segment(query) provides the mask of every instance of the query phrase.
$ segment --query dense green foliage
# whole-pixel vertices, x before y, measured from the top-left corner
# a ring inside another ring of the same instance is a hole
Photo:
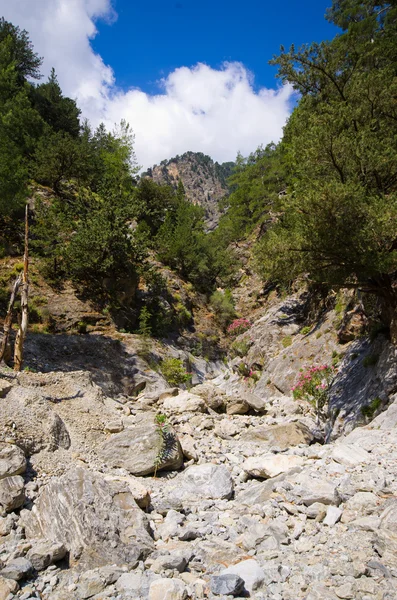
[[[396,44],[397,8],[394,3],[335,1],[328,13],[329,20],[344,28],[344,32],[329,43],[312,44],[299,50],[292,48],[275,59],[282,80],[291,82],[302,97],[285,130],[283,142],[286,161],[293,176],[289,181],[289,192],[280,204],[280,216],[275,225],[259,245],[258,256],[264,277],[289,278],[307,272],[312,279],[322,283],[351,286],[360,285],[379,294],[390,294],[391,278],[397,267],[397,110],[395,99],[397,91],[397,48]]]
[[[301,97],[285,128],[280,145],[260,149],[245,160],[239,157],[237,170],[231,180],[235,187],[229,200],[230,208],[220,224],[230,239],[238,239],[253,230],[257,224],[261,225],[256,251],[257,268],[265,280],[288,282],[303,274],[311,281],[328,286],[360,287],[380,296],[397,306],[394,284],[397,264],[397,3],[371,0],[335,0],[327,13],[328,20],[341,28],[342,32],[329,42],[315,43],[296,49],[283,50],[271,62],[278,67],[281,81],[291,83]]]
[[[102,124],[94,131],[88,122],[80,122],[80,111],[74,100],[64,96],[53,69],[47,82],[37,84],[32,80],[40,78],[41,59],[35,54],[27,33],[2,19],[0,23],[0,255],[8,252],[21,253],[23,242],[23,209],[26,198],[34,196],[31,214],[31,250],[39,257],[43,273],[52,284],[59,286],[66,280],[71,280],[82,294],[94,300],[100,308],[106,308],[122,322],[124,328],[151,331],[162,336],[174,328],[189,326],[191,314],[186,307],[174,299],[164,279],[153,264],[153,259],[159,259],[201,290],[210,294],[218,278],[227,279],[232,271],[232,262],[223,240],[215,234],[207,234],[204,227],[203,211],[186,200],[182,183],[175,189],[166,185],[160,186],[147,177],[138,177],[139,168],[134,153],[134,137],[127,123],[123,122],[111,133]],[[202,154],[203,164],[211,160]],[[145,293],[138,291],[140,281]]]

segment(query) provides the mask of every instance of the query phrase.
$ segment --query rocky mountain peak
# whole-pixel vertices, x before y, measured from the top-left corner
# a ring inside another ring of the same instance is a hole
[[[167,160],[163,160],[160,164],[148,169],[142,176],[151,177],[156,183],[169,185],[176,189],[180,180],[184,186],[187,198],[193,203],[202,206],[205,210],[205,219],[208,227],[211,231],[218,223],[221,212],[219,202],[229,194],[229,188],[227,182],[228,177],[230,176],[234,166],[233,161],[220,164],[207,155],[200,152],[194,152],[190,151]]]

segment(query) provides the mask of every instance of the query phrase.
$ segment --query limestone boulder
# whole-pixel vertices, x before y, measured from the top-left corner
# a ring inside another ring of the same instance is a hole
[[[68,449],[71,443],[70,436],[64,421],[53,409],[51,404],[37,388],[29,388],[21,386],[13,386],[7,397],[7,402],[2,404],[0,415],[0,430],[14,439],[17,446],[28,456],[44,450],[53,451],[59,448]]]
[[[294,421],[266,427],[254,427],[242,434],[242,439],[245,441],[260,442],[265,442],[270,446],[275,446],[283,450],[292,446],[296,446],[300,444],[309,444],[313,441],[314,436],[306,425],[298,421]]]
[[[243,470],[254,477],[266,479],[275,477],[296,467],[303,465],[304,459],[300,456],[277,454],[268,454],[260,456],[248,458],[243,465]]]
[[[91,568],[111,564],[135,564],[141,556],[146,556],[153,548],[153,543],[149,534],[146,516],[136,504],[127,484],[119,481],[105,481],[103,477],[84,468],[79,467],[70,470],[67,474],[53,479],[44,487],[31,511],[22,511],[21,518],[27,539],[40,539],[63,544],[69,553],[71,565],[78,563],[86,568]]]
[[[206,404],[202,397],[191,393],[187,391],[183,391],[176,396],[167,397],[163,402],[163,411],[173,414],[182,414],[189,412],[201,413],[206,412]]]
[[[12,444],[0,443],[0,479],[10,476],[22,474],[26,469],[26,459],[22,450],[17,446]]]
[[[164,431],[160,431],[160,427],[155,423],[154,414],[149,414],[135,426],[127,428],[122,432],[111,436],[104,444],[101,451],[101,456],[108,466],[113,467],[123,468],[133,475],[140,476],[151,474],[156,471],[179,469],[183,462],[183,454],[179,441],[173,428],[169,425]]]
[[[365,464],[371,461],[371,457],[369,453],[365,450],[356,445],[350,444],[340,443],[335,446],[331,454],[334,461],[348,467],[355,467],[361,464]]]
[[[228,469],[222,465],[217,465],[209,463],[198,465],[193,465],[172,481],[166,491],[172,497],[178,498],[182,503],[186,504],[200,500],[207,499],[227,499],[231,498],[234,489],[232,477]]]
[[[198,395],[204,399],[208,407],[209,407],[213,410],[220,412],[224,410],[225,406],[226,394],[220,388],[213,385],[209,383],[203,383],[193,388],[194,395]]]
[[[337,491],[337,485],[333,482],[318,476],[318,474],[305,470],[294,478],[295,485],[291,491],[292,500],[310,506],[317,502],[326,505],[334,505],[338,506],[340,503],[340,498]]]
[[[20,507],[24,504],[26,496],[25,493],[24,481],[22,477],[17,475],[17,476],[6,477],[0,480],[0,506],[2,506],[6,512],[10,512]]]
[[[48,566],[61,560],[66,556],[67,552],[66,548],[62,543],[42,541],[32,547],[28,552],[27,557],[36,571],[40,571],[46,569]]]
[[[262,413],[266,412],[267,404],[264,398],[256,394],[248,392],[240,393],[240,398],[248,404],[249,408],[253,410],[258,413]]]
[[[221,572],[221,575],[226,575],[230,574],[239,576],[244,582],[245,589],[251,593],[261,587],[265,579],[265,573],[257,561],[253,559],[249,559],[237,563]]]
[[[188,597],[188,593],[185,584],[181,580],[175,579],[169,579],[163,578],[154,581],[150,586],[149,593],[149,600],[186,600]]]

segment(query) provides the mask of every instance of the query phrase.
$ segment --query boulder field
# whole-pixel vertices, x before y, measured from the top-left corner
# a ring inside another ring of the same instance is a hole
[[[1,370],[0,451],[0,600],[22,599],[67,600],[168,600],[248,598],[259,600],[394,600],[397,596],[397,394],[391,396],[387,409],[365,426],[358,427],[325,446],[318,442],[314,417],[306,404],[279,393],[264,400],[259,390],[227,388],[227,371],[189,390],[161,387],[136,396],[108,397],[86,371],[14,374],[6,369]]]

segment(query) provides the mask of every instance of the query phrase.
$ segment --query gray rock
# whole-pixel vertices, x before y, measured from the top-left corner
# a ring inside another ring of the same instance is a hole
[[[301,444],[310,444],[314,438],[307,426],[300,422],[296,421],[267,427],[256,427],[249,429],[241,436],[243,440],[257,442],[267,442],[271,446],[276,446],[282,450]]]
[[[61,543],[52,543],[44,541],[34,545],[29,551],[27,555],[35,570],[40,571],[46,569],[49,565],[57,562],[63,559],[67,553],[66,547]]]
[[[11,389],[12,388],[12,384],[0,378],[0,398],[5,398],[5,397]]]
[[[15,424],[12,434],[18,446],[28,455],[34,454],[44,449],[51,451],[61,448],[68,449],[71,443],[68,431],[62,419],[52,408],[48,401],[37,388],[27,388],[19,385],[13,386],[7,397],[7,403],[2,403],[2,409],[0,413],[0,430],[6,431],[10,422]]]
[[[267,403],[265,399],[261,397],[256,394],[248,392],[240,393],[240,398],[248,404],[249,408],[254,410],[255,412],[262,413],[266,412],[267,407]]]
[[[154,572],[159,573],[163,570],[175,570],[181,573],[184,571],[188,563],[188,562],[184,556],[180,554],[175,552],[170,554],[160,556],[156,558],[151,567]]]
[[[316,477],[312,472],[304,471],[295,478],[295,482],[296,484],[291,493],[296,499],[307,506],[309,506],[317,502],[327,505],[332,504],[339,505],[340,499],[337,493],[337,489],[335,484],[328,480]]]
[[[206,412],[206,405],[204,400],[199,396],[191,393],[187,391],[183,391],[178,394],[178,396],[174,396],[166,398],[163,403],[163,410],[172,414],[183,414],[187,412],[196,412],[201,413]]]
[[[222,411],[225,406],[225,393],[217,387],[209,383],[206,383],[193,387],[194,394],[201,396],[205,401],[208,407],[216,411]]]
[[[307,595],[305,596],[304,600],[338,600],[338,598],[332,590],[324,586],[323,584],[316,583],[311,585]]]
[[[223,574],[225,575],[213,576],[211,579],[210,584],[211,592],[216,595],[225,595],[238,596],[243,593],[244,589],[244,580],[237,575],[233,574]]]
[[[26,459],[24,453],[18,446],[4,443],[0,443],[0,479],[10,476],[22,474],[26,469]]]
[[[256,560],[252,559],[248,559],[238,563],[222,571],[220,575],[226,575],[231,574],[239,576],[244,582],[245,588],[251,593],[260,588],[264,581],[265,577],[265,573]]]
[[[10,512],[20,507],[24,504],[26,496],[25,494],[24,481],[22,477],[17,475],[18,476],[7,477],[0,480],[0,504],[6,512]]]
[[[101,476],[82,468],[74,468],[62,477],[52,479],[43,489],[31,511],[22,511],[21,517],[27,539],[43,538],[54,542],[63,543],[69,552],[71,565],[78,563],[88,568],[96,567],[108,564],[133,564],[142,556],[146,556],[153,548],[153,543],[147,531],[148,525],[145,515],[138,507],[126,483],[118,481],[105,481]]]
[[[102,450],[102,457],[108,466],[125,468],[129,473],[138,476],[147,475],[164,469],[168,470],[180,468],[183,462],[183,456],[181,447],[174,430],[170,425],[163,435],[154,421],[154,415],[150,414],[136,426],[129,428],[118,434],[113,435],[104,444]]]
[[[189,468],[183,473],[171,482],[170,495],[177,497],[183,502],[195,502],[202,499],[228,499],[232,496],[234,487],[232,478],[227,468],[221,465],[216,465],[208,462],[207,464],[195,465]]]
[[[226,410],[227,415],[242,415],[247,413],[249,409],[249,405],[242,398],[236,397],[229,397],[228,395],[227,399]]]
[[[189,435],[185,435],[180,438],[180,442],[183,454],[188,460],[192,460],[197,461],[198,457],[197,449],[193,437]]]
[[[371,458],[370,454],[364,450],[364,449],[352,444],[347,444],[341,443],[337,444],[331,454],[331,457],[337,462],[349,467],[354,467],[360,464],[364,464],[370,462]]]
[[[0,575],[5,578],[14,580],[19,581],[28,577],[33,571],[33,567],[30,561],[24,558],[20,557],[12,560],[0,571]]]

